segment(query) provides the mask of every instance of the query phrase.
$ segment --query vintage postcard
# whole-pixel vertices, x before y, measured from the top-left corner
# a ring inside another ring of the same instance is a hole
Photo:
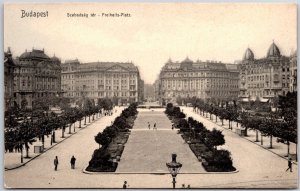
[[[94,3],[4,3],[4,83],[5,87],[4,104],[4,188],[102,188],[127,189],[142,188],[165,189],[182,188],[186,189],[247,188],[294,189],[298,187],[297,120],[297,4],[287,3]]]

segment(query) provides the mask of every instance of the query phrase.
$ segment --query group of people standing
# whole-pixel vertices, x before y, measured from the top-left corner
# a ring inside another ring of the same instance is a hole
[[[71,169],[75,169],[75,165],[76,159],[74,156],[74,154],[71,158],[70,162],[71,166]],[[57,171],[58,163],[59,165],[58,157],[56,156],[54,160],[54,166],[55,166],[54,170]]]
[[[153,126],[153,130],[157,130],[156,123],[156,121]],[[149,121],[148,123],[148,129],[150,130],[151,129],[151,125]]]

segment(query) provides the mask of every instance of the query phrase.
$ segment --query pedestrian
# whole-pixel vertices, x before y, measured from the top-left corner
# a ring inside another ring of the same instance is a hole
[[[128,188],[127,187],[127,181],[124,181],[123,188],[124,189]]]
[[[180,188],[185,189],[185,184],[182,184],[182,187]]]
[[[153,131],[154,129],[157,130],[156,123],[154,123]]]
[[[148,121],[148,128],[150,131],[150,123]]]
[[[55,171],[57,171],[57,167],[59,163],[58,161],[58,157],[56,156],[55,160],[54,158]]]
[[[288,168],[286,170],[287,172],[290,168],[290,172],[292,172],[292,160],[293,159],[289,158],[288,163]]]
[[[190,184],[188,184],[187,189],[188,189],[192,188],[190,186]]]
[[[71,164],[71,169],[75,169],[75,165],[76,159],[74,156],[75,155],[73,155],[70,162]]]

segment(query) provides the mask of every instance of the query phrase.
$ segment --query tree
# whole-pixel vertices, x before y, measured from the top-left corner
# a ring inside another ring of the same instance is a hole
[[[76,108],[76,120],[79,121],[79,128],[81,128],[81,122],[84,116],[84,111],[82,109],[78,108]]]
[[[116,136],[118,132],[118,130],[116,126],[109,126],[105,128],[102,134],[106,135],[111,141],[115,136],[116,138]]]
[[[102,145],[102,147],[106,148],[109,144],[111,140],[110,139],[107,135],[100,132],[95,136],[95,140],[97,144],[98,143],[99,145],[99,149]]]
[[[21,109],[24,110],[25,110],[28,104],[28,102],[24,97],[21,101]]]
[[[249,115],[247,112],[243,112],[240,114],[241,122],[242,125],[245,129],[245,136],[247,136],[248,127],[249,119],[250,116]]]
[[[49,122],[48,117],[46,115],[41,118],[41,119],[37,121],[33,124],[32,128],[35,128],[36,135],[38,136],[39,140],[41,139],[43,147],[44,145],[44,135],[49,134],[46,131],[47,126]]]
[[[221,108],[219,111],[219,117],[222,123],[222,127],[224,124],[224,119],[226,119],[228,114],[228,113],[225,108]]]
[[[108,98],[102,98],[98,99],[98,105],[102,106],[100,107],[103,108],[105,110],[111,110],[113,106],[113,105],[112,101]]]
[[[126,118],[121,115],[122,116],[117,117],[114,122],[113,125],[121,129],[128,129],[129,127],[128,122],[127,124]]]
[[[189,129],[189,125],[186,119],[179,119],[178,124],[178,129],[179,127],[181,132],[188,131]]]
[[[269,147],[270,149],[273,148],[272,145],[272,139],[274,132],[275,129],[277,125],[277,123],[273,117],[268,117],[270,118],[266,118],[262,120],[262,122],[259,127],[260,132],[266,136],[270,136],[270,147]]]
[[[18,109],[17,111],[16,109],[16,113],[13,108],[9,108],[6,112],[5,110],[5,119],[4,124],[5,122],[5,128],[12,129],[13,129],[18,126],[18,122],[17,119],[19,115]]]
[[[183,102],[183,98],[182,100],[181,96],[178,96],[176,99],[176,103],[181,106]]]
[[[23,162],[23,148],[25,145],[26,153],[26,157],[29,158],[29,145],[33,145],[31,144],[36,141],[35,139],[36,135],[34,130],[32,122],[26,120],[22,123],[21,123],[19,127],[16,131],[16,136],[15,134],[16,141],[15,148],[21,150],[21,162]]]
[[[225,141],[224,136],[221,131],[217,130],[214,127],[213,130],[209,133],[208,134],[206,138],[205,142],[208,147],[212,147],[216,150],[217,150],[217,146],[219,146],[225,144]]]
[[[174,108],[172,103],[168,103],[166,107],[165,113],[168,115],[171,115],[173,112],[173,108]]]
[[[65,110],[63,116],[64,114],[64,116],[66,120],[69,124],[69,134],[71,134],[71,128],[72,124],[76,125],[73,123],[75,123],[77,119],[76,112],[74,108],[69,108]]]

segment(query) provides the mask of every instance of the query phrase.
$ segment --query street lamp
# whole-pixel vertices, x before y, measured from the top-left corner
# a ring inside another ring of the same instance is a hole
[[[179,171],[182,166],[182,164],[178,162],[176,162],[176,158],[177,156],[174,152],[172,155],[172,162],[168,163],[166,163],[166,167],[167,166],[170,173],[172,175],[173,181],[172,180],[173,185],[173,189],[175,189],[176,177]]]

